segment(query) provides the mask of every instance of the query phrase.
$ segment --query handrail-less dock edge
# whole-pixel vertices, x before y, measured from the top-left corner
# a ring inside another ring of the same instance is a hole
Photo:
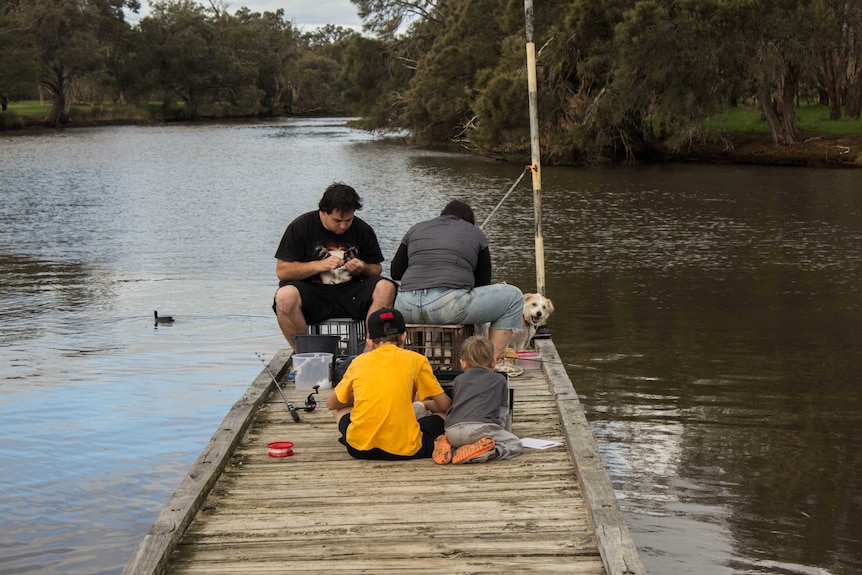
[[[625,522],[577,393],[551,340],[536,340],[535,346],[540,355],[543,372],[554,398],[569,453],[592,524],[601,561],[607,575],[647,575]],[[123,575],[161,575],[167,568],[171,554],[175,550],[239,445],[259,408],[272,391],[272,380],[265,368],[225,417],[205,449],[169,500],[123,570]],[[276,354],[269,364],[269,368],[279,380],[288,367],[291,353],[289,348]]]
[[[122,571],[122,575],[146,575],[163,573],[169,557],[222,472],[253,418],[256,411],[271,391],[272,379],[264,368],[243,395],[232,407],[189,472],[182,480]],[[279,351],[268,364],[269,369],[279,379],[287,367],[291,352],[289,348]]]
[[[644,575],[646,571],[621,512],[607,472],[603,464],[581,403],[554,345],[551,340],[535,340],[535,348],[540,354],[542,367],[555,397],[570,454],[573,459],[582,493],[586,501],[594,527],[600,555],[608,575]]]

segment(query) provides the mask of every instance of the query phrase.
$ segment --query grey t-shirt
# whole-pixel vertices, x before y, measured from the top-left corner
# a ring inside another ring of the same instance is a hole
[[[493,423],[504,427],[502,416],[508,409],[508,394],[505,375],[480,367],[473,367],[456,377],[453,382],[453,397],[452,406],[447,413],[445,428],[460,423]]]
[[[407,247],[409,265],[401,281],[401,289],[406,291],[437,288],[471,289],[475,287],[475,271],[477,266],[479,253],[488,247],[487,239],[480,228],[456,216],[446,215],[417,223],[408,230],[401,242]]]

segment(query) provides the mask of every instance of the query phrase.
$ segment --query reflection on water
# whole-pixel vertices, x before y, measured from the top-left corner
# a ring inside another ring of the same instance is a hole
[[[416,150],[345,128],[340,121],[315,119],[264,124],[94,129],[0,139],[0,323],[0,572],[117,573],[225,414],[261,369],[255,351],[269,356],[284,345],[271,313],[275,245],[289,219],[315,206],[325,186],[339,179],[357,187],[366,203],[360,215],[375,227],[388,260],[411,223],[436,215],[449,198],[468,198],[482,222],[524,168],[446,153]],[[543,169],[546,293],[555,301],[552,336],[582,399],[633,536],[650,573],[855,573],[862,558],[862,440],[862,358],[862,201],[860,172],[717,166],[656,166],[607,169]],[[531,191],[526,180],[488,223],[497,277],[533,292],[535,284]],[[152,310],[176,317],[175,325],[153,328]]]

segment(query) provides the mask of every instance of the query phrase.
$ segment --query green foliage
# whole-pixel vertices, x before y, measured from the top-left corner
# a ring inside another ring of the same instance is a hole
[[[528,147],[529,129],[523,0],[353,0],[372,38],[332,24],[300,35],[280,10],[261,14],[242,7],[231,15],[224,1],[156,0],[149,15],[132,27],[123,18],[123,10],[134,9],[138,0],[0,0],[0,92],[13,98],[49,96],[53,101],[48,123],[61,124],[71,114],[94,121],[110,121],[105,104],[161,102],[160,114],[174,118],[274,115],[285,113],[362,115],[366,127],[409,130],[417,142],[436,143],[456,140],[464,146],[516,150]],[[552,161],[638,160],[709,137],[742,110],[754,116],[742,130],[769,130],[777,143],[795,142],[811,124],[807,102],[828,102],[829,107],[812,107],[827,118],[813,123],[821,131],[830,131],[822,123],[842,117],[859,118],[862,104],[862,5],[844,0],[802,0],[790,3],[771,0],[543,0],[533,5],[541,147]],[[835,129],[854,131],[859,122],[843,121]]]
[[[494,16],[498,11],[498,0],[462,0],[449,11],[440,13],[440,18],[447,22],[441,29],[443,33],[437,38],[428,53],[420,60],[406,96],[405,120],[418,141],[435,142],[463,138],[475,121],[474,101],[480,89],[479,78],[481,73],[496,66],[501,52],[500,38],[503,32]]]

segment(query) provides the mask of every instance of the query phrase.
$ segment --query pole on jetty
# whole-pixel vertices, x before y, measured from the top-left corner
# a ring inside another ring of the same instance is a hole
[[[536,282],[537,293],[545,295],[544,247],[543,242],[541,197],[541,175],[537,99],[536,58],[533,21],[533,0],[525,0],[526,38],[527,67],[528,79],[531,146],[531,164],[529,168],[532,174],[535,238]]]

